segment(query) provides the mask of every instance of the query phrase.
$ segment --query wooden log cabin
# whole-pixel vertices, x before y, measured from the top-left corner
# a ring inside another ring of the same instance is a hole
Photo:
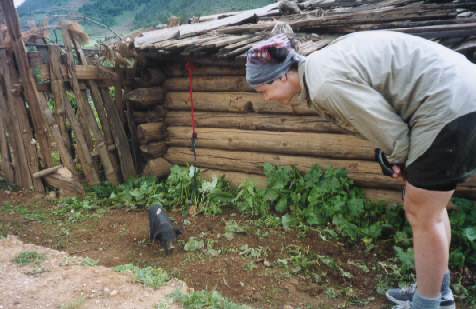
[[[302,172],[307,172],[314,163],[322,167],[345,168],[357,186],[363,187],[367,197],[373,200],[401,201],[402,182],[382,175],[380,167],[374,160],[374,145],[352,135],[321,118],[315,110],[295,98],[289,106],[276,102],[265,102],[262,96],[247,85],[245,77],[245,65],[246,51],[258,41],[272,35],[272,30],[286,23],[292,28],[300,53],[306,55],[327,45],[339,36],[356,31],[385,29],[405,32],[434,40],[464,55],[472,61],[476,62],[476,2],[468,2],[391,0],[379,1],[317,1],[297,2],[298,10],[286,10],[286,0],[255,10],[193,19],[196,23],[149,31],[134,39],[134,49],[145,60],[136,70],[135,89],[124,98],[132,108],[141,155],[144,160],[143,175],[166,176],[174,163],[183,166],[194,161],[190,150],[192,129],[188,71],[185,65],[189,59],[195,67],[192,76],[194,113],[198,136],[196,155],[197,165],[206,177],[225,175],[236,186],[248,178],[258,180],[261,187],[266,184],[263,166],[265,162],[287,166],[295,165]],[[476,177],[457,188],[456,195],[476,199]]]

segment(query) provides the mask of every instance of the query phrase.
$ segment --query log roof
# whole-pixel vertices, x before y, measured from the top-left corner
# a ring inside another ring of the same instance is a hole
[[[193,23],[143,32],[141,36],[135,38],[134,44],[137,51],[146,54],[152,54],[156,57],[173,57],[180,56],[222,59],[244,60],[246,52],[255,42],[272,35],[272,29],[279,23],[287,23],[293,30],[300,54],[306,55],[324,47],[337,37],[353,32],[384,29],[405,32],[431,39],[464,54],[472,61],[476,63],[476,1],[466,0],[447,1],[437,0],[426,1],[404,0],[313,0],[305,1],[282,1],[257,9],[245,11],[211,15],[193,19]]]

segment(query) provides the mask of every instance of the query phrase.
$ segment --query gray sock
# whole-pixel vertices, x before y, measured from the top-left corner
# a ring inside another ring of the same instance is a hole
[[[443,294],[447,293],[450,289],[450,272],[448,269],[448,271],[444,273],[443,282],[442,280],[441,294]]]
[[[411,309],[438,309],[440,308],[440,304],[441,294],[436,298],[429,298],[418,295],[418,291],[416,291],[413,296],[413,299],[411,305]]]

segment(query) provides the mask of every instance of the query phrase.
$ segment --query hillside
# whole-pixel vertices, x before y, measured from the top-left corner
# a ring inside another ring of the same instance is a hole
[[[108,26],[123,35],[135,29],[153,26],[160,24],[167,23],[169,17],[173,15],[180,17],[190,18],[194,16],[202,16],[221,12],[238,11],[265,6],[275,0],[242,0],[238,1],[228,0],[27,0],[17,9],[23,27],[26,27],[26,22],[30,20],[42,21],[46,15],[50,23],[58,19],[57,15],[83,15]],[[77,20],[84,26],[87,33],[97,39],[112,35],[109,31],[85,20]]]

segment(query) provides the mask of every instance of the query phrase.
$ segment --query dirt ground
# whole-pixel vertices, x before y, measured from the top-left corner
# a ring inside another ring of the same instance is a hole
[[[151,245],[148,240],[148,220],[146,210],[131,212],[121,209],[113,209],[100,218],[93,218],[77,223],[37,220],[30,216],[2,208],[2,203],[19,204],[32,212],[48,214],[58,206],[56,198],[48,198],[27,192],[2,192],[0,196],[0,236],[15,235],[18,239],[10,237],[0,242],[0,258],[2,279],[0,283],[0,304],[5,308],[64,308],[60,306],[86,296],[85,301],[79,308],[150,308],[177,286],[185,290],[189,287],[197,291],[214,289],[232,301],[258,308],[391,308],[385,297],[377,292],[378,277],[387,271],[380,262],[394,255],[391,244],[380,243],[378,249],[368,252],[363,245],[350,247],[334,240],[326,242],[313,231],[300,238],[294,230],[257,228],[250,219],[230,210],[219,216],[207,217],[201,215],[188,217],[189,223],[184,226],[184,235],[180,236],[178,248],[168,259],[158,244]],[[323,277],[316,281],[303,271],[293,275],[288,269],[276,265],[277,260],[289,258],[289,248],[296,247],[338,260],[342,272],[320,266]],[[131,277],[106,268],[129,263],[142,267],[163,267],[174,280],[162,289],[155,290],[131,283]],[[32,268],[15,266],[11,261],[15,254],[32,246],[21,242],[44,246],[40,250],[46,252],[49,257],[45,262],[46,271],[34,276],[25,274]],[[59,266],[68,255],[87,257],[99,261],[99,267],[86,267],[79,265]],[[235,233],[232,240],[225,237],[225,223],[233,219],[242,226],[251,228],[247,233]],[[205,249],[191,252],[184,251],[184,242],[192,236],[204,240]],[[267,253],[254,259],[241,253],[243,244],[253,248],[265,248]],[[170,212],[169,216],[180,222],[182,218],[179,212]],[[355,262],[367,265],[367,271],[355,266]],[[218,249],[220,253],[210,253],[207,248]],[[351,274],[350,278],[342,276],[343,271]],[[58,252],[47,248],[64,251]]]
[[[185,283],[177,279],[172,279],[163,287],[156,289],[148,288],[134,282],[133,274],[115,272],[109,268],[101,266],[87,267],[79,263],[79,259],[62,252],[39,246],[24,243],[14,236],[9,236],[5,239],[0,241],[0,308],[80,308],[141,308],[154,308],[154,305],[167,299],[166,295],[179,289],[186,293],[187,287]],[[31,264],[20,267],[11,260],[22,251],[35,251],[45,254],[47,258],[39,265]],[[178,305],[173,304],[170,308],[184,308]]]

